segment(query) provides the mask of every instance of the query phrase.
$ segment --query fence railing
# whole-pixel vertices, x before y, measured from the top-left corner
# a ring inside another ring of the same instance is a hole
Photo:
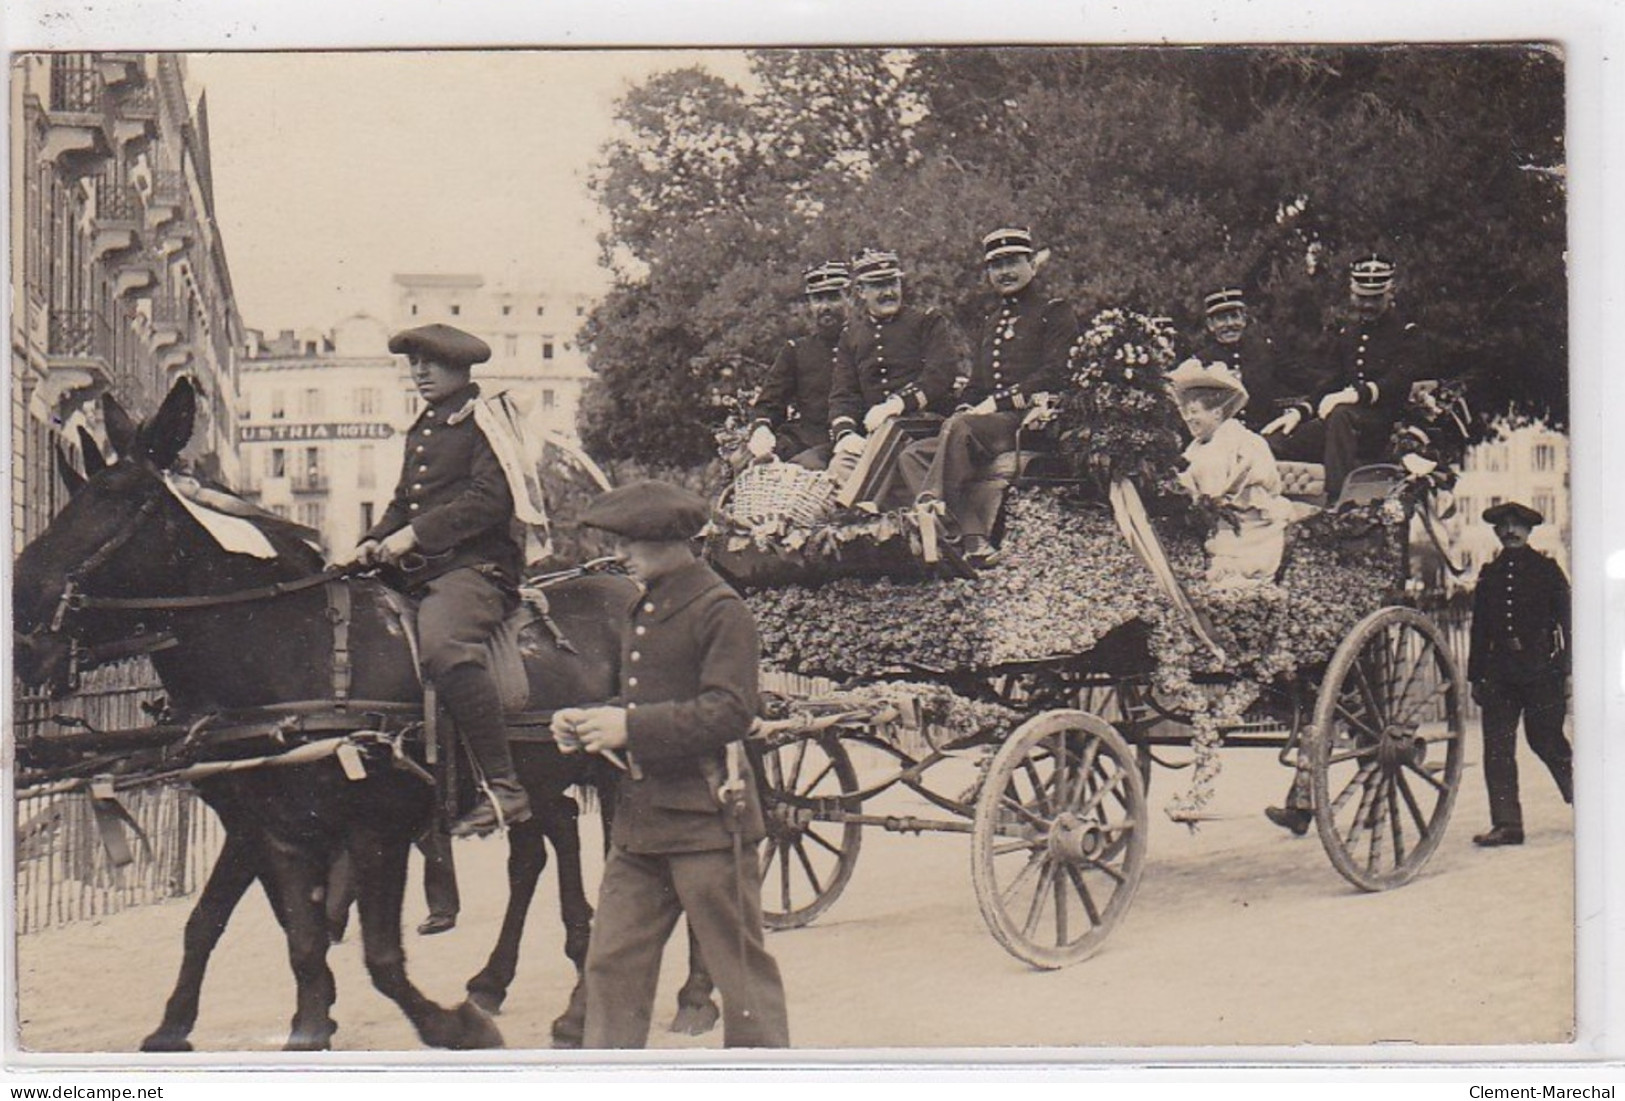
[[[95,59],[84,55],[66,55],[54,61],[50,78],[50,110],[72,113],[98,113],[104,109],[105,83]]]
[[[217,820],[189,787],[158,785],[121,792],[118,800],[137,828],[119,824],[134,861],[118,868],[101,840],[89,794],[83,792],[38,794],[19,789],[14,810],[16,873],[14,904],[19,934],[114,913],[126,908],[191,894],[209,873],[223,834]],[[21,690],[14,693],[13,722],[14,745],[85,729],[133,729],[153,721],[141,705],[162,692],[147,662],[137,659],[86,672],[79,692],[64,701]]]

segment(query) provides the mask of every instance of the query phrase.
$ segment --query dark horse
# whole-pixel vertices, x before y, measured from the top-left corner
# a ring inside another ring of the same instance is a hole
[[[262,525],[277,554],[266,559],[223,551],[168,488],[163,477],[190,436],[195,412],[195,392],[182,380],[150,422],[137,426],[111,399],[104,402],[107,429],[120,460],[108,465],[86,450],[87,479],[70,479],[71,501],[16,562],[14,592],[16,673],[25,681],[66,693],[76,650],[142,637],[166,637],[170,644],[151,655],[175,717],[187,721],[213,715],[275,717],[292,704],[334,699],[335,644],[328,583],[312,584],[264,600],[213,600],[319,577],[320,557],[290,534]],[[574,783],[603,784],[609,766],[595,758],[564,756],[548,742],[520,743],[515,760],[541,814],[510,834],[510,901],[501,939],[484,969],[469,984],[470,1000],[449,1011],[424,997],[407,978],[400,926],[409,845],[429,821],[434,795],[421,770],[401,762],[387,741],[365,743],[364,777],[352,779],[335,759],[222,773],[196,783],[227,831],[222,851],[187,925],[182,969],[161,1025],[142,1045],[151,1050],[186,1050],[207,958],[238,901],[257,877],[286,933],[298,994],[288,1048],[319,1049],[330,1045],[335,987],[325,959],[329,941],[322,903],[328,870],[342,852],[353,866],[366,965],[376,987],[400,1006],[426,1044],[450,1049],[497,1046],[501,1037],[480,1006],[497,1009],[513,976],[524,917],[546,858],[544,837],[552,834],[559,857],[568,952],[580,971],[592,916],[581,881],[574,803],[563,792]],[[575,653],[556,646],[525,647],[552,660],[528,668],[533,707],[606,699],[613,692],[621,615],[632,593],[624,578],[596,576],[550,589],[552,612]],[[385,591],[377,581],[350,578],[349,654],[355,731],[374,727],[361,700],[408,706],[422,701],[407,646]],[[569,1010],[554,1026],[564,1043],[579,1037],[580,977]],[[109,607],[114,594],[147,607]],[[266,753],[264,743],[247,742],[239,752]]]

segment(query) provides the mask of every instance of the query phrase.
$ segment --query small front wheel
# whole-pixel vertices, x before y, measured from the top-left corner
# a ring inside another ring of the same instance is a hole
[[[1145,798],[1135,754],[1115,729],[1103,719],[1080,711],[1052,711],[1030,718],[1009,737],[992,761],[977,798],[972,841],[972,875],[979,906],[994,938],[1011,954],[1038,969],[1054,969],[1082,961],[1098,950],[1126,912],[1142,879],[1148,828]]]
[[[858,810],[858,779],[849,754],[836,733],[828,732],[765,748],[749,742],[767,833],[760,847],[763,917],[766,928],[777,930],[804,927],[829,908],[843,892],[854,871],[862,840],[862,827],[857,823],[839,821],[841,812]]]

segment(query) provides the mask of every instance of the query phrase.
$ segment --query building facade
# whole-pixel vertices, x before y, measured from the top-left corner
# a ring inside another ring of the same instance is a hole
[[[589,294],[558,289],[489,286],[480,274],[395,274],[393,328],[398,330],[436,322],[452,325],[478,336],[492,346],[492,361],[477,368],[474,376],[486,393],[508,390],[535,425],[576,440],[576,415],[583,387],[592,374],[575,335],[593,305]]]
[[[278,514],[320,531],[328,555],[346,553],[383,513],[395,485],[403,456],[404,430],[416,414],[418,402],[402,359],[387,352],[387,330],[381,321],[358,314],[325,331],[285,331],[272,338],[252,329],[240,365],[242,401],[238,438],[242,493]]]
[[[1470,565],[1460,583],[1469,586],[1476,580],[1478,569],[1501,549],[1490,527],[1480,519],[1485,508],[1508,501],[1519,501],[1542,513],[1546,521],[1531,536],[1531,545],[1553,556],[1568,571],[1572,529],[1569,486],[1570,461],[1568,437],[1539,424],[1503,431],[1499,437],[1477,445],[1468,452],[1455,491],[1457,514],[1445,523],[1457,548]]]
[[[206,100],[190,106],[183,59],[170,53],[64,53],[21,55],[14,59],[10,96],[13,150],[10,167],[12,267],[11,487],[14,551],[38,534],[61,507],[65,492],[52,457],[58,440],[77,450],[77,425],[83,425],[105,445],[98,398],[109,391],[137,418],[152,414],[177,378],[191,378],[200,395],[196,428],[186,456],[200,472],[229,483],[236,480],[236,355],[244,333],[214,212]]]

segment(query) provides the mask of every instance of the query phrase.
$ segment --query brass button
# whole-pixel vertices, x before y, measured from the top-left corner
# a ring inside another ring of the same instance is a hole
[[[432,429],[425,428],[422,433],[424,437],[432,436]]]
[[[638,678],[634,676],[628,678],[628,686],[635,688],[638,684]]]
[[[641,636],[647,634],[647,629],[645,625],[640,624],[635,627],[635,634]]]
[[[409,505],[411,511],[416,511],[420,510],[421,506],[418,502],[414,502]]]
[[[639,651],[634,650],[629,655],[631,661],[636,662],[640,660],[641,656]]]
[[[646,613],[653,613],[656,609],[652,602],[646,602],[643,606],[643,611]]]

